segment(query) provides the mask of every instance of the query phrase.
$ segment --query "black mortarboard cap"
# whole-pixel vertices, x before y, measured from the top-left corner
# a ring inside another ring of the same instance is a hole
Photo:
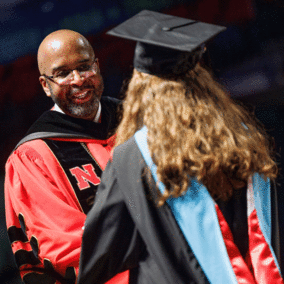
[[[218,34],[226,29],[225,27],[201,22],[184,18],[164,14],[146,10],[144,10],[111,30],[107,32],[107,34],[131,40],[137,41],[134,57],[134,67],[139,71],[150,74],[159,75],[164,75],[172,73],[181,58],[188,58],[187,70],[193,68],[200,58],[202,53],[201,48],[204,44]]]

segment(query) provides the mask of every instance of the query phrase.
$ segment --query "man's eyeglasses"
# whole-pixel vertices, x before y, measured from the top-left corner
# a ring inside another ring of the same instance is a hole
[[[74,79],[74,71],[77,71],[81,77],[85,78],[85,79],[94,75],[97,74],[99,69],[98,64],[98,58],[96,58],[93,63],[85,63],[72,70],[65,70],[65,69],[57,71],[54,75],[50,76],[43,74],[43,76],[55,83],[59,85],[69,85]]]

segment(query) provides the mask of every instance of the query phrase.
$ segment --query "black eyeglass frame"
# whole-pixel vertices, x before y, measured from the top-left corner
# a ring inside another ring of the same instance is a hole
[[[45,74],[42,74],[42,76],[43,76],[51,81],[56,84],[61,85],[59,83],[54,80],[54,75],[51,75],[49,76]],[[98,58],[95,58],[91,66],[92,66],[96,63],[98,62]],[[76,68],[72,70],[69,71],[72,72],[75,70],[76,70]]]

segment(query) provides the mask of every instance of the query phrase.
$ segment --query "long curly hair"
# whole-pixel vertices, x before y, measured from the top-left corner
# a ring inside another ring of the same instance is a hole
[[[117,145],[121,144],[132,136],[145,124],[148,130],[148,144],[151,156],[157,167],[157,173],[159,181],[163,182],[166,188],[164,194],[160,196],[160,206],[170,197],[177,197],[184,193],[190,184],[190,178],[195,177],[205,185],[212,196],[216,199],[226,200],[232,195],[234,188],[239,188],[245,185],[249,176],[256,172],[275,180],[277,174],[277,166],[273,157],[268,137],[262,125],[243,107],[232,100],[221,86],[215,81],[210,73],[198,63],[194,69],[187,71],[184,75],[164,77],[163,78],[139,72],[134,69],[132,77],[129,83],[124,102],[122,120],[117,131]],[[228,180],[232,186],[223,186]]]

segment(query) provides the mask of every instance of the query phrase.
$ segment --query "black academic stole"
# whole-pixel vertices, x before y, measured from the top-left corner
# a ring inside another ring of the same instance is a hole
[[[100,182],[100,178],[102,173],[102,169],[96,159],[92,154],[87,147],[85,143],[81,142],[66,141],[62,141],[45,139],[45,142],[53,153],[57,160],[60,164],[74,191],[81,206],[84,213],[87,214],[90,209],[92,204],[90,199],[94,196],[98,186]]]

